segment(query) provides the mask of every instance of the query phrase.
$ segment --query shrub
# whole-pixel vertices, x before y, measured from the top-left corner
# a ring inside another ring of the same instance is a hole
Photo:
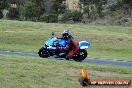
[[[70,20],[73,20],[73,16],[71,15],[73,15],[71,11],[67,11],[63,14],[62,19],[61,21],[65,23]]]
[[[3,18],[3,14],[1,10],[0,11],[0,19]]]
[[[40,21],[46,22],[49,23],[49,22],[52,23],[58,22],[58,15],[56,14],[46,14],[48,13],[41,15],[40,17]]]
[[[68,11],[64,13],[62,17],[62,21],[65,22],[69,21],[80,22],[82,18],[82,13],[78,11],[72,11],[74,12],[70,11]]]
[[[19,13],[20,17],[19,15],[19,20],[24,21],[22,20],[26,20],[24,19],[25,15],[25,7],[23,6],[19,6]]]
[[[38,11],[36,10],[38,10],[35,4],[31,2],[29,2],[25,7],[25,14],[24,12],[26,20],[28,19],[31,20],[37,19],[38,15]]]
[[[44,14],[40,16],[40,21],[44,22],[48,22],[48,14]]]
[[[49,22],[53,23],[58,22],[58,15],[53,13],[54,14],[49,14]]]
[[[10,8],[9,10],[8,17],[11,19],[18,19],[19,17],[19,9],[17,8]]]
[[[73,13],[72,11],[72,17],[74,22],[81,22],[82,17],[82,13],[78,11],[74,11]]]

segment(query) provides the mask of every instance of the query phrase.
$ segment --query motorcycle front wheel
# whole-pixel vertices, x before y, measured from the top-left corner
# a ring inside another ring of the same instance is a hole
[[[43,46],[40,50],[39,48],[39,53],[38,51],[39,56],[43,58],[47,58],[49,56],[47,52],[46,54],[46,50]]]

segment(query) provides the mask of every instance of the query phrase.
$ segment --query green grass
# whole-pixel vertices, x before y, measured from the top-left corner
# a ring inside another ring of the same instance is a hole
[[[79,84],[78,80],[80,76],[81,78],[81,68],[83,67],[88,70],[90,75],[89,76],[90,79],[126,79],[131,80],[132,78],[132,68],[127,67],[115,66],[110,66],[98,65],[87,63],[83,63],[68,61],[59,61],[51,59],[42,58],[38,58],[20,57],[10,56],[0,55],[0,88],[84,88]],[[86,88],[114,88],[112,87],[121,88],[128,88],[132,87],[132,86],[90,86]]]
[[[75,38],[78,41],[85,40],[90,42],[91,43],[91,47],[88,49],[89,55],[88,57],[92,58],[103,59],[121,60],[126,61],[132,61],[132,27],[111,26],[98,26],[82,24],[64,24],[50,23],[30,22],[4,20],[0,20],[0,50],[4,50],[13,51],[28,52],[37,53],[39,48],[41,48],[41,47],[48,37],[50,37],[51,32],[55,32],[57,36],[61,36],[61,34],[65,28],[69,28],[71,32],[71,33]]]

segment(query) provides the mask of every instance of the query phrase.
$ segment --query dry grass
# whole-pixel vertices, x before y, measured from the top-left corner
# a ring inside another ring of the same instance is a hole
[[[81,78],[81,67],[84,66],[84,67],[89,64],[75,63],[76,62],[59,61],[48,59],[34,58],[18,57],[4,56],[0,56],[0,88],[84,88],[79,84],[78,80],[80,76]],[[97,71],[93,69],[91,65],[90,65],[86,68],[90,68],[88,70],[90,75],[90,79],[132,79],[131,74],[118,73],[109,71]],[[91,88],[111,88],[114,86],[88,86]],[[131,86],[116,86],[116,88],[128,88]],[[121,69],[120,66],[119,68]],[[125,70],[127,69],[122,69]],[[104,67],[106,67],[105,65]]]
[[[17,51],[26,52],[30,52],[37,53],[39,48],[41,48],[43,44],[47,39],[53,31],[54,31],[57,36],[61,36],[62,33],[65,28],[71,29],[70,30],[72,35],[75,37],[76,41],[80,41],[85,40],[90,42],[91,44],[91,46],[88,51],[89,51],[89,56],[87,56],[91,58],[106,59],[119,60],[132,61],[132,54],[131,56],[132,50],[132,27],[128,27],[112,26],[96,26],[92,25],[76,24],[64,24],[50,23],[30,22],[12,21],[4,20],[0,20],[0,50]]]

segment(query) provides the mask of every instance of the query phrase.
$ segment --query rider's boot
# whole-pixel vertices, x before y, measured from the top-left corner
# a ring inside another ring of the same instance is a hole
[[[69,56],[68,55],[64,58],[67,60],[69,60]]]
[[[65,58],[66,60],[73,61],[73,59],[72,59],[67,55]]]

